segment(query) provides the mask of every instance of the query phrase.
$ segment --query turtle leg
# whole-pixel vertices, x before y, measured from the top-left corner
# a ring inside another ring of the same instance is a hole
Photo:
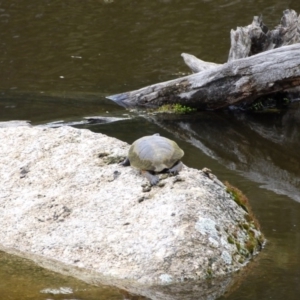
[[[122,162],[119,164],[125,166],[130,166],[130,162],[128,157],[126,157],[126,159]]]
[[[153,174],[150,173],[150,172],[142,170],[141,173],[143,176],[147,178],[151,185],[156,185],[159,181],[159,177],[157,175]]]
[[[176,163],[172,168],[168,169],[168,171],[166,172],[173,174],[171,175],[176,175],[181,171],[183,167],[183,163],[180,161]]]

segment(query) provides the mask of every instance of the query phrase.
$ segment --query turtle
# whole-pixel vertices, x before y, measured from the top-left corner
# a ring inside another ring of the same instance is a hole
[[[131,166],[140,170],[142,174],[147,178],[151,185],[156,185],[159,181],[159,177],[155,174],[159,173],[164,172],[170,173],[174,175],[178,173],[182,169],[183,165],[180,160],[183,156],[184,152],[177,144],[177,143],[169,139],[158,134],[153,134],[155,135],[141,137],[132,144],[128,152],[128,156],[122,163],[123,166]]]

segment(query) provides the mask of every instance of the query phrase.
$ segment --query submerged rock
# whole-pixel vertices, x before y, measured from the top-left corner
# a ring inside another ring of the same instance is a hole
[[[161,176],[160,185],[153,187],[148,186],[145,178],[139,175],[138,171],[130,167],[124,167],[118,164],[127,155],[129,144],[99,133],[64,126],[59,128],[19,127],[0,128],[0,227],[0,249],[32,259],[43,266],[59,272],[77,277],[93,284],[110,284],[155,299],[168,299],[168,294],[176,293],[169,299],[180,299],[180,290],[185,290],[190,286],[191,290],[197,291],[197,297],[208,294],[208,289],[213,287],[207,283],[207,278],[220,279],[218,289],[214,291],[216,297],[223,293],[230,282],[226,277],[224,283],[220,284],[222,278],[240,269],[261,249],[263,237],[249,210],[236,199],[237,193],[227,188],[210,173],[186,167],[176,176]],[[200,290],[195,288],[195,284],[204,284]]]

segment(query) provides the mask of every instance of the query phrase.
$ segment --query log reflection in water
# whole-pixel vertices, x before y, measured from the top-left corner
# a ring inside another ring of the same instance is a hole
[[[300,153],[298,150],[300,146],[300,106],[297,104],[282,115],[257,115],[226,113],[214,113],[206,112],[196,115],[184,116],[183,118],[175,117],[169,117],[165,115],[156,115],[152,120],[159,125],[172,132],[177,132],[178,136],[200,149],[207,155],[217,160],[230,169],[240,172],[245,176],[256,182],[261,183],[263,187],[276,192],[277,193],[286,195],[299,202],[300,202]]]

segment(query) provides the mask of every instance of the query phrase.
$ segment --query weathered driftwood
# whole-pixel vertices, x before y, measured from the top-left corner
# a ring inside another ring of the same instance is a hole
[[[137,90],[107,97],[121,105],[130,107],[139,106],[158,106],[177,103],[201,109],[218,109],[243,102],[251,102],[260,96],[274,93],[295,87],[300,85],[300,44],[294,44],[300,42],[300,17],[292,10],[286,10],[279,26],[270,32],[263,23],[261,17],[254,17],[253,23],[246,27],[231,31],[231,47],[228,62],[222,65],[203,61],[190,54],[183,53],[182,56],[185,62],[195,74],[183,77],[177,79],[148,86]]]
[[[300,18],[294,10],[284,10],[280,25],[273,30],[269,30],[262,20],[262,16],[259,17],[255,16],[252,23],[245,27],[239,27],[235,30],[231,30],[230,37],[231,35],[231,48],[230,48],[228,61],[230,61],[250,56],[269,50],[283,46],[294,44],[300,42]]]
[[[189,68],[194,72],[192,73],[197,73],[203,71],[214,68],[215,67],[222,65],[210,62],[206,62],[202,60],[199,59],[193,55],[185,53],[182,53],[181,56],[183,57],[184,61]]]
[[[223,65],[205,71],[170,81],[156,84],[134,91],[108,97],[112,100],[124,106],[158,106],[169,103],[179,103],[203,109],[217,109],[238,103],[242,101],[252,101],[261,95],[276,92],[300,85],[300,44],[288,46],[282,47],[273,50],[264,52],[254,56],[229,62]]]

